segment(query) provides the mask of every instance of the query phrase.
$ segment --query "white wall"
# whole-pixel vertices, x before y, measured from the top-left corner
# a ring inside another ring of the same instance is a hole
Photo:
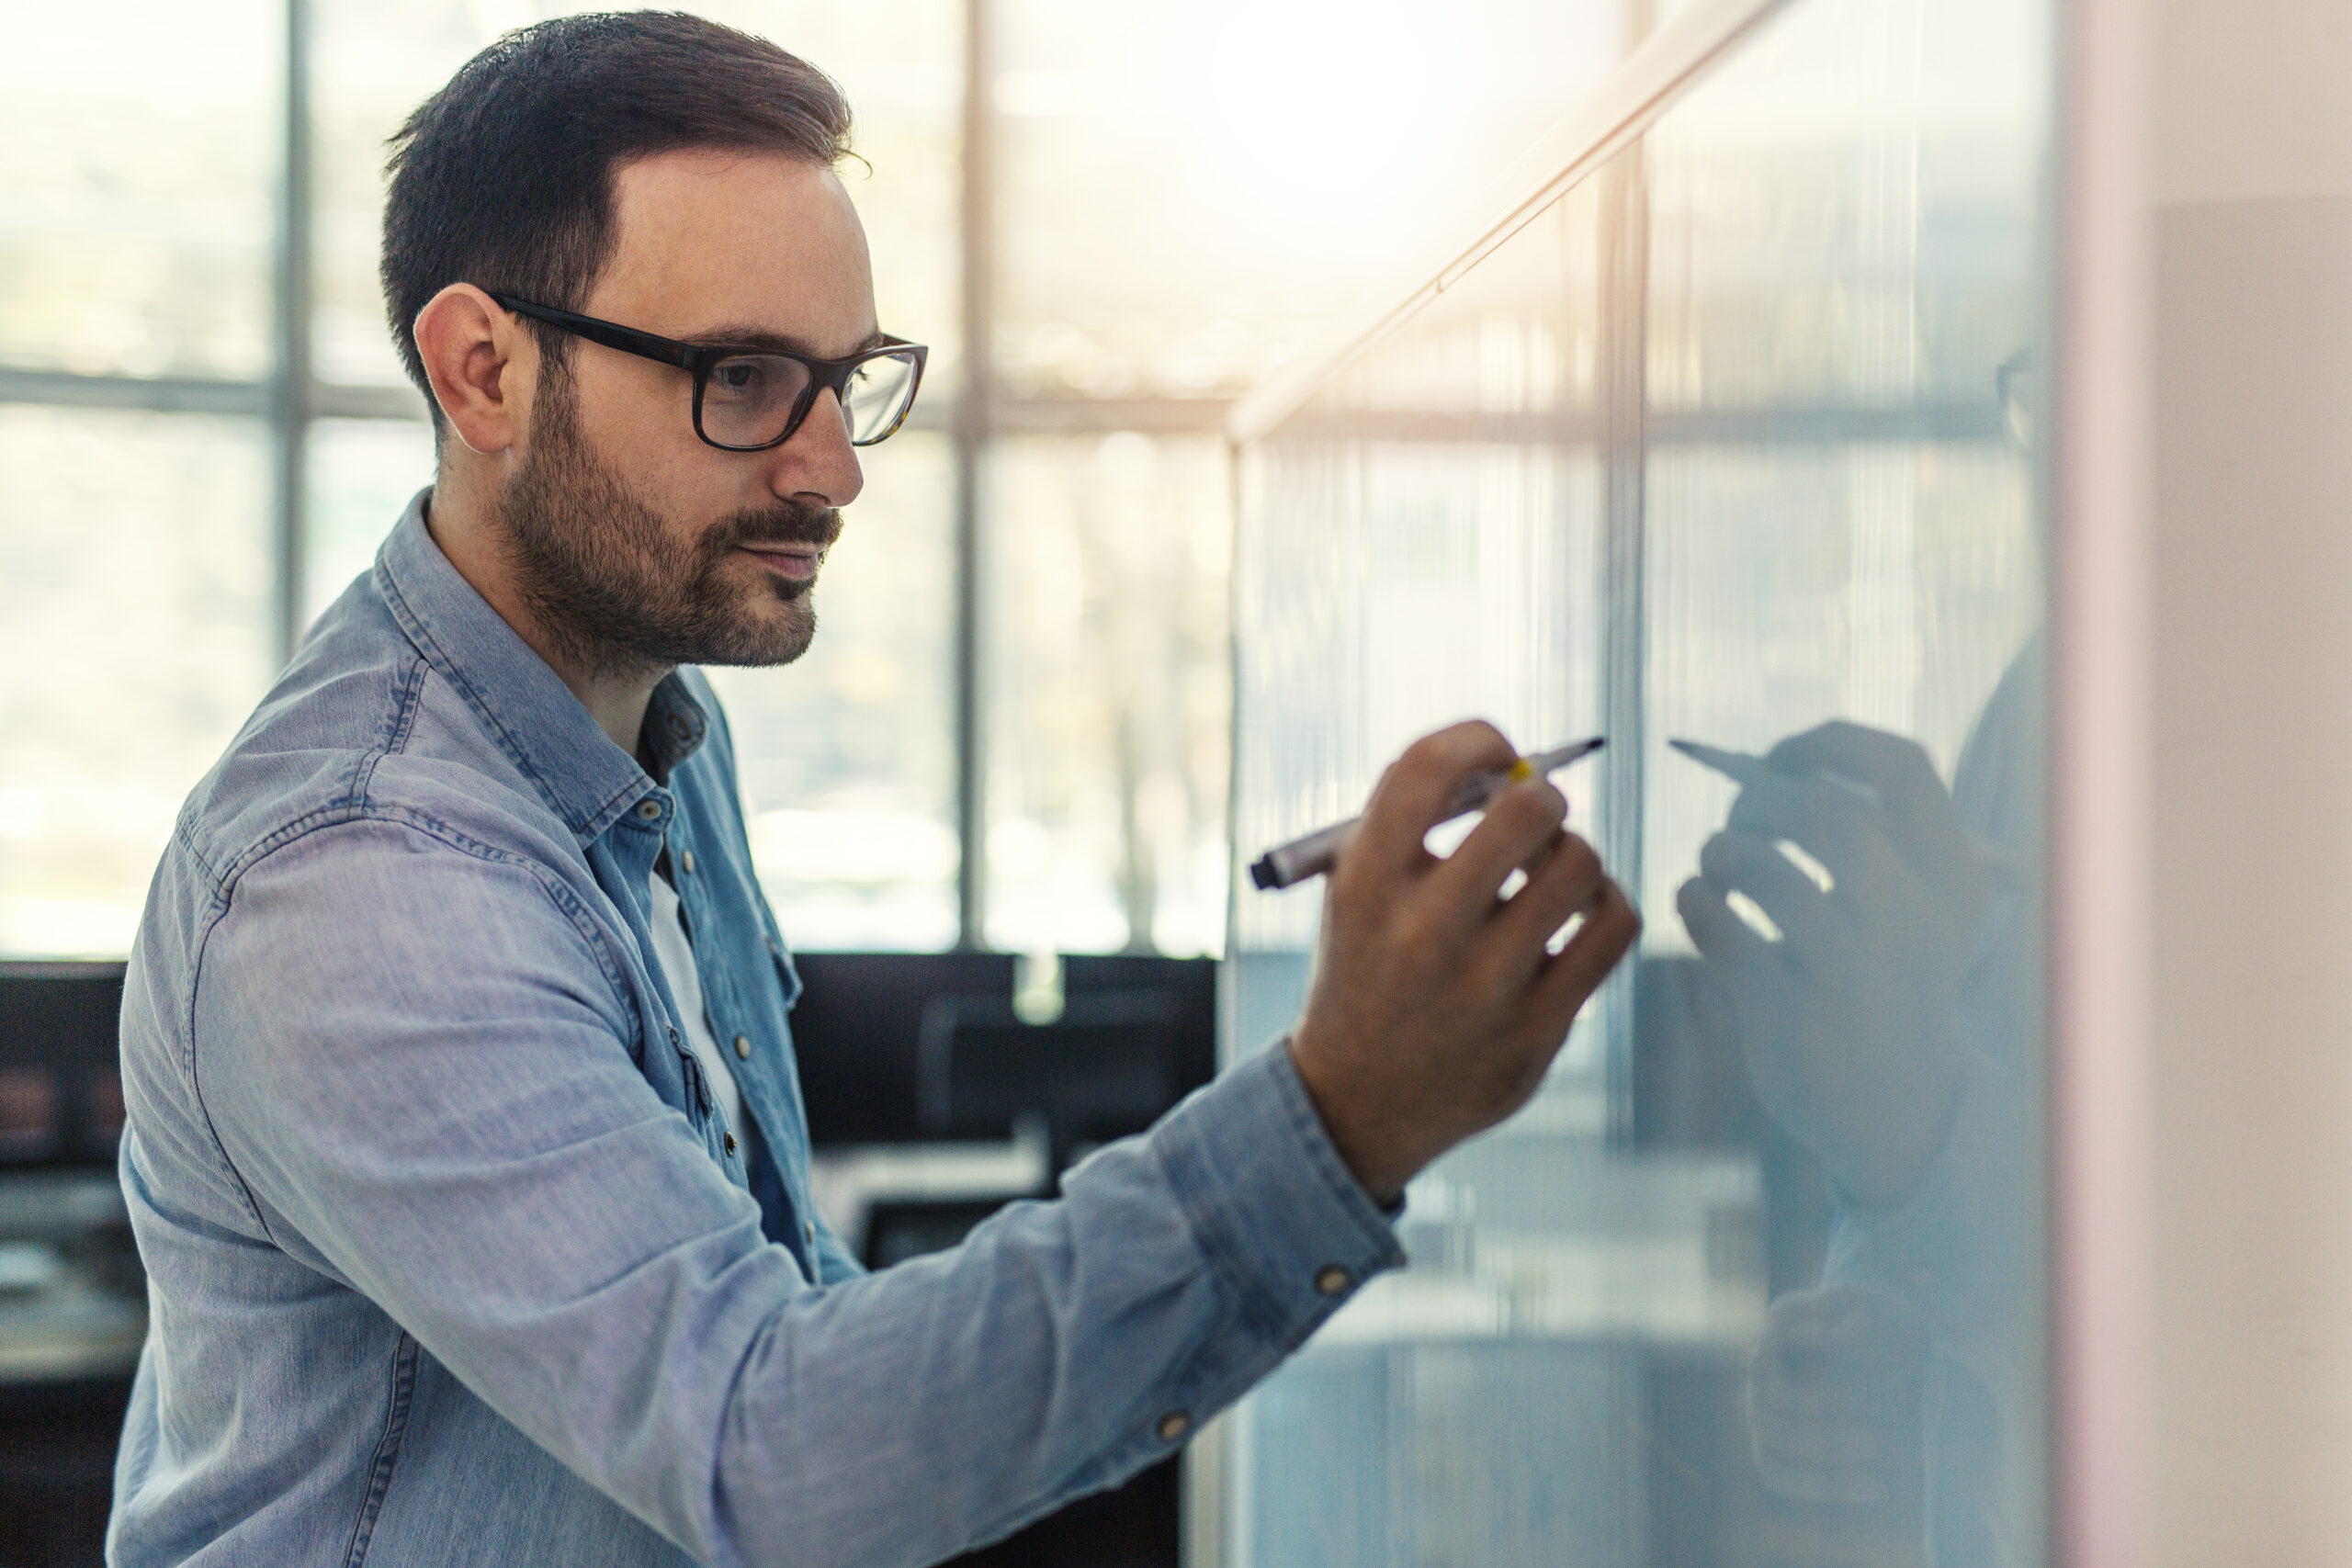
[[[2154,961],[2150,1146],[2155,1169],[2149,1217],[2151,1378],[2145,1561],[2185,1568],[2352,1563],[2352,0],[2158,0],[2154,6]]]

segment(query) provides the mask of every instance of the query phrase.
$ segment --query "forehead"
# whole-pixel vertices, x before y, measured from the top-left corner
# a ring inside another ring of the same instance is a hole
[[[819,354],[846,355],[876,329],[871,269],[863,229],[841,181],[829,168],[774,154],[692,151],[660,154],[626,164],[615,174],[616,245],[593,293],[588,312],[673,338],[703,338],[722,328],[752,328],[804,343]]]

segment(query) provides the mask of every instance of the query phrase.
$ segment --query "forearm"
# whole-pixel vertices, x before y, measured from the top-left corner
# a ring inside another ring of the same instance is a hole
[[[872,1563],[924,1562],[1003,1534],[1079,1494],[1110,1485],[1162,1456],[1274,1366],[1372,1273],[1400,1259],[1385,1223],[1341,1170],[1280,1051],[1245,1066],[1174,1113],[1149,1135],[1109,1147],[1069,1177],[1061,1201],[1016,1205],[984,1226],[963,1247],[802,1298],[780,1310],[753,1343],[737,1379],[718,1448],[715,1561]]]
[[[1371,1272],[1402,1261],[1386,1223],[1342,1168],[1283,1051],[1244,1064],[1136,1140],[1109,1148],[1069,1178],[1065,1201],[1016,1208],[956,1251],[867,1277],[825,1268],[815,1283],[762,1234],[759,1206],[720,1171],[684,1114],[657,1098],[625,1045],[628,1018],[587,934],[562,916],[526,865],[479,864],[414,829],[362,825],[302,840],[252,870],[213,938],[192,1030],[208,1120],[271,1243],[320,1275],[363,1295],[511,1425],[605,1494],[699,1557],[718,1563],[919,1562],[942,1556],[1149,1461],[1273,1365]],[[298,1007],[249,982],[283,968],[297,942],[305,986]],[[499,912],[460,936],[434,917],[463,897]]]
[[[2019,1342],[2036,1331],[2030,1309],[2036,1284],[2040,1120],[2032,1084],[2012,1067],[1970,1052],[1946,1138],[1904,1203],[1887,1208],[1840,1211],[1825,1277],[1878,1283],[1912,1299],[1932,1326],[1939,1347],[1986,1375],[2013,1363]]]

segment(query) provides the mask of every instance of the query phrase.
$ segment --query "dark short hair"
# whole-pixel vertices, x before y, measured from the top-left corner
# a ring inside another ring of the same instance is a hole
[[[380,271],[390,327],[405,367],[441,421],[412,330],[418,313],[444,287],[461,281],[564,309],[581,310],[614,246],[613,175],[628,163],[666,152],[697,149],[774,152],[829,166],[848,154],[851,112],[839,86],[817,68],[765,40],[684,13],[645,11],[567,17],[510,32],[480,52],[413,113],[390,141]],[[544,354],[560,365],[568,339],[534,322]]]

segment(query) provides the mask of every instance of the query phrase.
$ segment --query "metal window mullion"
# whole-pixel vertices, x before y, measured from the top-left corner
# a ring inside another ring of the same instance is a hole
[[[989,0],[965,0],[965,56],[959,205],[959,254],[964,372],[953,423],[956,578],[954,668],[956,818],[959,854],[957,883],[959,947],[969,950],[985,947],[985,818],[981,668],[982,496],[983,463],[991,423],[994,265],[990,11]]]
[[[1647,629],[1646,491],[1646,359],[1648,334],[1649,210],[1642,144],[1637,139],[1600,172],[1600,398],[1603,474],[1601,726],[1610,744],[1600,759],[1603,815],[1600,824],[1603,859],[1631,899],[1643,897],[1645,808]],[[1634,965],[1628,964],[1609,982],[1602,1011],[1607,1066],[1609,1135],[1613,1142],[1628,1139],[1633,1130]]]
[[[312,144],[309,98],[309,0],[286,0],[281,178],[274,276],[273,371],[268,410],[276,452],[272,538],[274,645],[279,665],[289,659],[301,628],[307,477],[306,435],[311,407],[311,157]]]

